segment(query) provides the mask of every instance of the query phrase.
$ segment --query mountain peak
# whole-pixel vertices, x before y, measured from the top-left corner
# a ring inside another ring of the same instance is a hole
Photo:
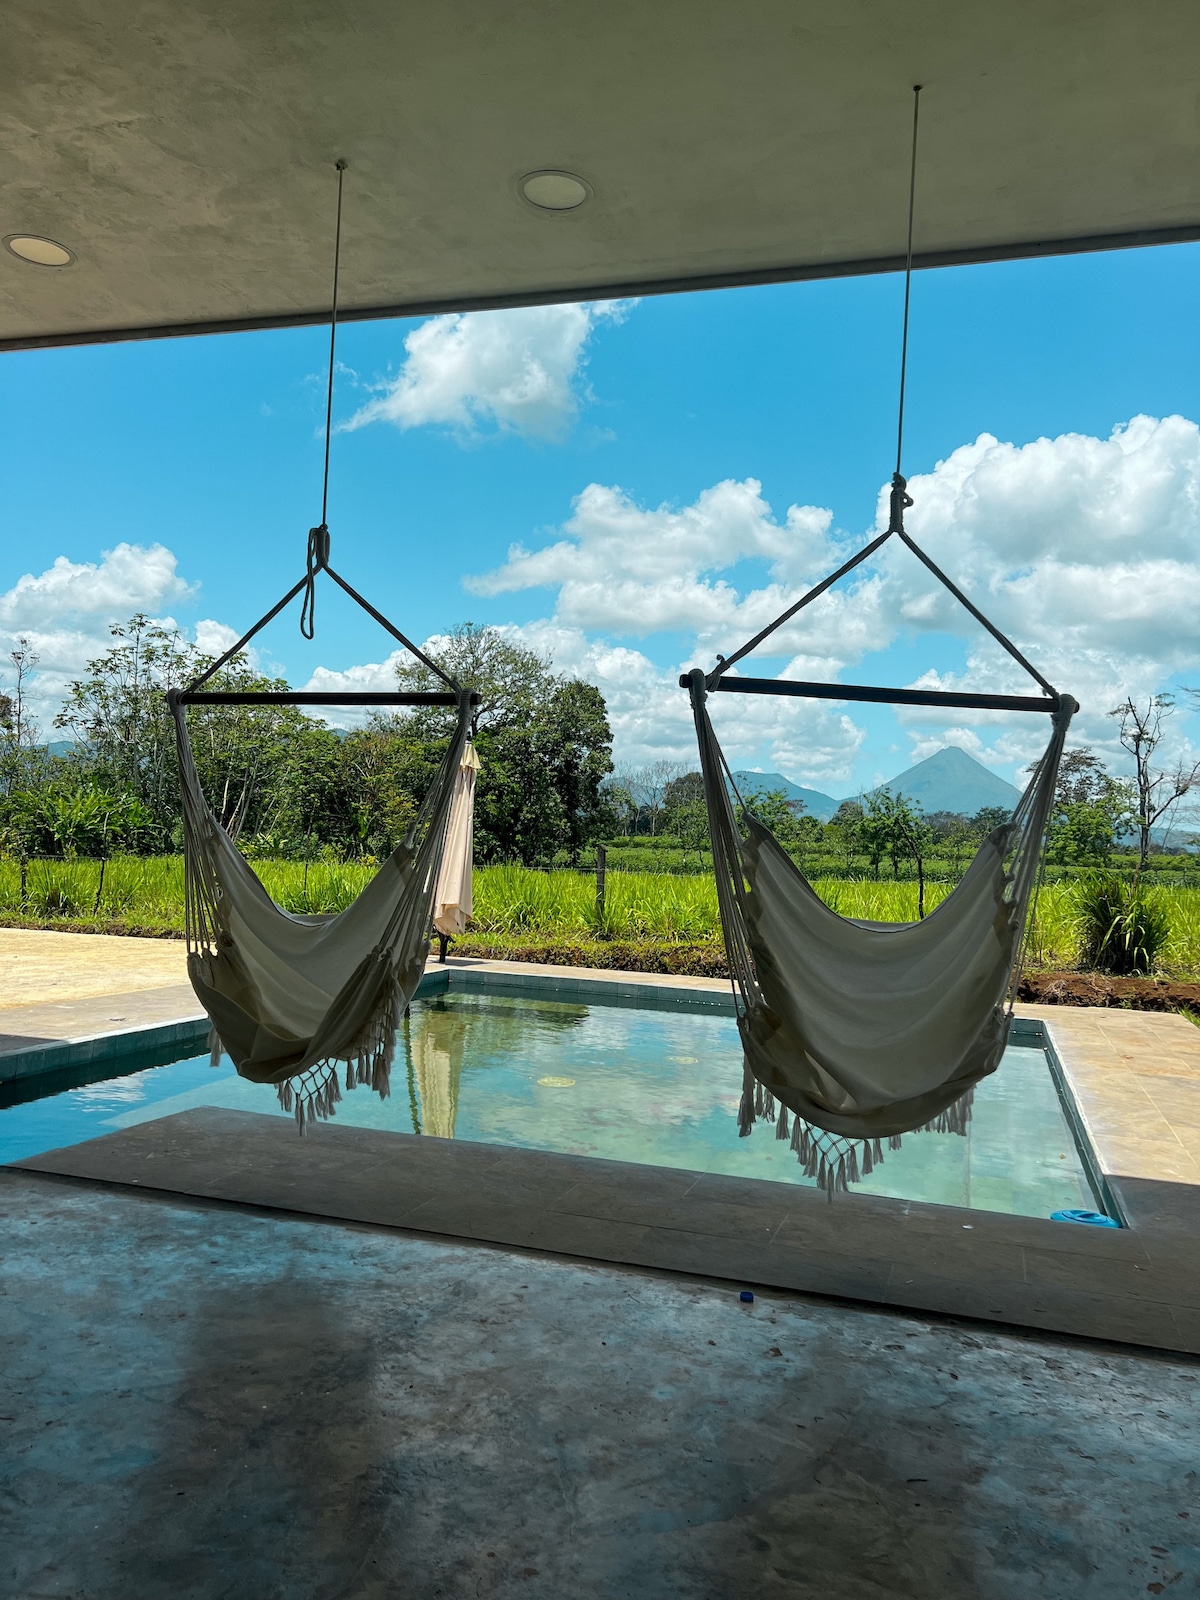
[[[1010,812],[1020,799],[1020,790],[985,766],[960,747],[949,744],[878,787],[906,797],[926,813],[945,811],[971,816],[988,807],[1000,807]]]
[[[840,802],[821,792],[797,784],[779,773],[766,773],[755,771],[738,771],[733,774],[734,780],[740,792],[748,797],[752,795],[781,791],[789,801],[798,801],[803,804],[805,813],[822,822],[830,820],[837,810]]]

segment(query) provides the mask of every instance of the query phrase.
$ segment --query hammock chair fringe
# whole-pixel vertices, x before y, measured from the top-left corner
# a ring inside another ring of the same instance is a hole
[[[757,1120],[775,1120],[776,1140],[787,1140],[807,1178],[815,1179],[831,1201],[836,1192],[847,1192],[849,1184],[858,1184],[884,1162],[884,1141],[878,1138],[848,1139],[825,1132],[796,1115],[793,1119],[789,1139],[787,1107],[778,1101],[778,1116],[774,1114],[775,1098],[757,1081],[752,1092],[743,1098],[743,1111],[748,1104],[751,1113],[747,1121],[739,1114],[739,1136],[748,1136]],[[972,1087],[935,1118],[908,1132],[966,1135],[972,1116],[974,1091]],[[903,1135],[890,1135],[886,1141],[888,1151],[895,1152],[903,1148]]]

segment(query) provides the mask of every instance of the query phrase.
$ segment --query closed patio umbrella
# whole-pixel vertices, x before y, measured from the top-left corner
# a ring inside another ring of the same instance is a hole
[[[473,828],[475,785],[481,762],[473,744],[468,742],[464,748],[454,782],[441,867],[433,901],[433,927],[444,939],[464,933],[472,914]]]

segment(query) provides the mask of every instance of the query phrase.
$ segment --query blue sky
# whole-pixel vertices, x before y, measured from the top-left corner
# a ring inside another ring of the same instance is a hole
[[[655,298],[617,308],[554,308],[449,321],[346,324],[340,334],[330,515],[335,565],[422,641],[466,618],[506,625],[606,689],[623,761],[689,757],[685,695],[670,687],[679,668],[733,646],[872,528],[893,459],[901,279],[891,276]],[[912,529],[1055,680],[1085,702],[1079,736],[1113,747],[1107,709],[1121,695],[1200,681],[1200,333],[1195,312],[1200,246],[1173,247],[919,273],[916,278],[905,463],[917,497]],[[212,639],[249,624],[302,570],[306,529],[318,519],[327,331],[317,328],[8,355],[2,398],[10,534],[0,554],[0,644],[26,631],[41,653],[43,709],[102,644],[107,623],[139,607]],[[721,702],[721,727],[733,757],[842,795],[889,775],[950,737],[1011,778],[1036,751],[1043,727],[902,720],[892,710]],[[894,559],[827,607],[758,670],[908,684],[932,669],[939,681],[1019,688],[969,622],[934,604],[912,563]],[[324,589],[313,646],[285,618],[265,638],[263,660],[295,681],[385,683],[389,641]],[[1177,737],[1200,739],[1200,722],[1178,717]],[[508,561],[512,545],[536,559]]]

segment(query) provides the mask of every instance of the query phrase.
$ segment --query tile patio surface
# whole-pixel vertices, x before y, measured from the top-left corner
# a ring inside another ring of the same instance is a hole
[[[135,938],[4,928],[0,928],[0,1082],[5,1077],[3,1056],[45,1045],[170,1022],[202,1014],[186,977],[186,948],[181,940]]]

